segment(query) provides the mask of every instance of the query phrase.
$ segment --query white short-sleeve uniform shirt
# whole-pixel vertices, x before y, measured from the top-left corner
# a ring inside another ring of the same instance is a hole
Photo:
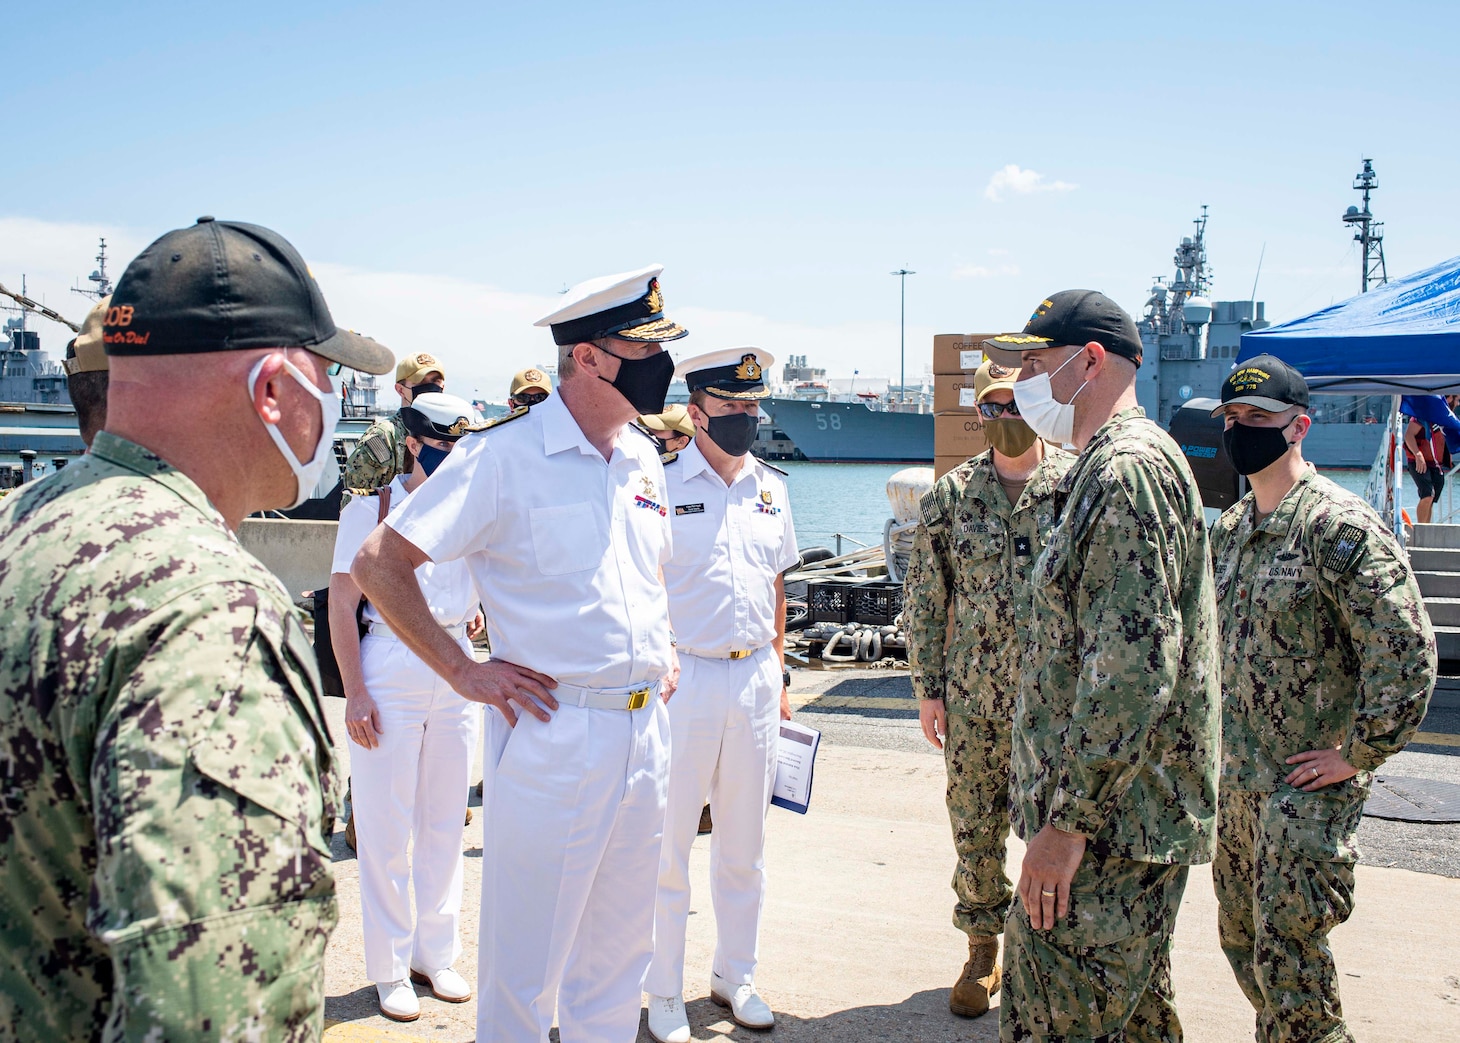
[[[672,548],[664,474],[655,442],[626,427],[619,435],[607,462],[588,440],[558,394],[522,416],[461,440],[436,472],[387,523],[435,562],[465,560],[481,593],[493,657],[545,673],[564,684],[609,688],[659,681],[669,669],[670,655],[667,599],[658,575]]]
[[[415,570],[419,585],[435,620],[444,627],[451,627],[470,622],[476,616],[479,600],[472,574],[464,562],[427,562]],[[348,574],[354,558],[365,540],[378,524],[379,494],[354,496],[341,512],[331,572]],[[397,476],[391,483],[391,505],[388,517],[393,517],[413,495],[404,491],[405,476]],[[383,619],[376,607],[367,600],[363,615],[367,621],[380,623]]]
[[[673,553],[664,571],[677,642],[682,649],[718,656],[737,650],[755,650],[774,640],[777,628],[774,585],[777,575],[794,566],[799,557],[786,487],[781,475],[750,456],[729,487],[712,469],[695,441],[665,468],[673,533]]]

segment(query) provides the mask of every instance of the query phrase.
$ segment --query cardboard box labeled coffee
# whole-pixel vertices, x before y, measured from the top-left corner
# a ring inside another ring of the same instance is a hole
[[[935,375],[946,374],[973,373],[983,361],[982,343],[998,333],[978,334],[943,334],[934,336],[933,357],[933,371]]]
[[[935,457],[957,457],[965,459],[983,452],[987,445],[981,418],[976,414],[950,413],[934,416]]]
[[[976,413],[974,375],[966,373],[934,375],[934,402],[933,411],[938,414],[951,412],[966,413]]]

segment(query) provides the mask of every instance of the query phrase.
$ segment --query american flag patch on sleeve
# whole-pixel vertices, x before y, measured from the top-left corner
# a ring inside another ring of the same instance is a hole
[[[1345,523],[1340,525],[1335,535],[1326,548],[1321,561],[1322,568],[1341,573],[1349,572],[1356,566],[1367,538],[1367,532],[1357,525]]]

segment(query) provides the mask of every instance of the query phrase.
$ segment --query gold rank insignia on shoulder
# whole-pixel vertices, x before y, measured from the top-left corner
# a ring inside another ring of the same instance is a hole
[[[756,382],[761,380],[762,370],[754,353],[747,353],[742,356],[742,360],[735,370],[734,375],[736,380],[750,382]]]
[[[467,424],[464,428],[464,433],[477,433],[491,429],[528,414],[531,407],[527,405],[523,405],[503,415],[489,419],[475,425]],[[451,431],[456,434],[456,428],[461,425],[465,418],[461,418],[452,426]]]
[[[661,464],[667,465],[676,461],[679,457],[679,452],[665,452],[660,455]]]
[[[1350,572],[1357,564],[1369,533],[1359,526],[1347,522],[1340,525],[1334,537],[1327,547],[1321,561],[1322,567],[1338,573]]]

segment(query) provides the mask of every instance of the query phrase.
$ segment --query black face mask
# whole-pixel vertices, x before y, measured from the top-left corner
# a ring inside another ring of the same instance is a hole
[[[412,401],[421,394],[432,393],[441,393],[443,390],[443,385],[432,383],[426,383],[413,386],[410,389]]]
[[[1291,447],[1284,434],[1288,425],[1282,428],[1260,427],[1250,426],[1237,422],[1223,432],[1223,442],[1224,448],[1236,471],[1243,475],[1251,475],[1266,469],[1282,457]]]
[[[749,450],[755,439],[758,427],[758,416],[747,413],[735,413],[727,415],[708,417],[706,434],[722,450],[730,456],[737,457],[745,455]]]
[[[672,380],[675,367],[672,357],[664,350],[641,359],[624,358],[600,346],[602,352],[620,360],[621,364],[615,378],[611,381],[600,375],[599,379],[611,384],[634,408],[641,415],[659,414],[663,411],[667,392]]]

